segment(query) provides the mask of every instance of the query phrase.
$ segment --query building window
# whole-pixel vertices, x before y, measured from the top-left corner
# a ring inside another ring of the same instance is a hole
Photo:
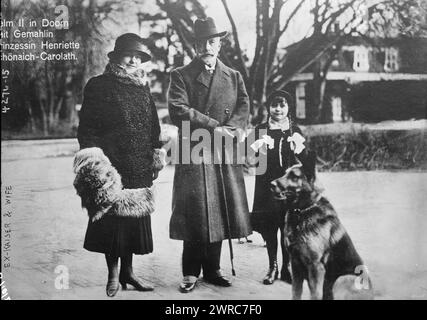
[[[356,47],[354,51],[354,55],[353,68],[356,71],[368,71],[369,69],[369,52],[367,48],[363,47]]]
[[[301,82],[297,84],[296,89],[296,117],[299,119],[305,119],[306,117],[306,104],[305,89],[306,83],[302,82]]]
[[[395,48],[391,47],[385,49],[385,55],[384,70],[388,72],[396,71],[399,69],[398,60],[398,50]]]
[[[333,96],[331,100],[332,110],[332,118],[333,122],[341,122],[343,121],[342,112],[342,102],[341,97],[337,96]]]

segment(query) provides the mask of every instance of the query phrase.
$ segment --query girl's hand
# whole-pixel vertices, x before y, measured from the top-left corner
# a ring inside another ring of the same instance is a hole
[[[292,135],[292,136],[287,138],[287,141],[290,143],[290,147],[292,151],[294,151],[295,154],[300,154],[305,148],[304,142],[307,140],[303,137],[303,136],[296,132]]]

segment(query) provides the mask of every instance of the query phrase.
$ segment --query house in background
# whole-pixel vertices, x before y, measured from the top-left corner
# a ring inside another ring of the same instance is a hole
[[[359,122],[375,122],[387,120],[402,120],[427,118],[427,38],[377,38],[367,40],[361,37],[352,37],[343,40],[343,44],[336,57],[332,62],[326,77],[325,99],[320,114],[320,121],[324,123],[352,121]],[[296,116],[300,123],[313,123],[314,106],[313,87],[313,63],[290,80],[284,89],[295,94]],[[323,54],[319,55],[318,59],[327,59],[326,49]],[[297,42],[286,49],[291,51]]]

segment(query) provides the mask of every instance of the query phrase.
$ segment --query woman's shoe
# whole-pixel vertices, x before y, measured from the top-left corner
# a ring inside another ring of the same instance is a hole
[[[269,285],[273,284],[276,279],[278,279],[279,272],[278,269],[277,263],[275,263],[269,270],[263,280],[263,284],[268,285]]]
[[[136,290],[141,291],[153,291],[154,289],[154,287],[150,285],[144,283],[135,277],[133,276],[127,277],[121,276],[119,280],[120,284],[121,284],[123,289],[126,290],[127,288],[127,284],[129,284],[133,286]]]
[[[114,297],[117,293],[120,287],[119,285],[119,281],[116,280],[118,279],[110,279],[112,280],[108,280],[106,287],[106,292],[107,296],[112,297]]]

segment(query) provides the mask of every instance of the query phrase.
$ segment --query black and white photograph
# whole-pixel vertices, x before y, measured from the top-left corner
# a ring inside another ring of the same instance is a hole
[[[163,301],[159,316],[197,317],[263,316],[266,301],[309,300],[427,300],[427,0],[1,0],[1,300],[126,300]]]

